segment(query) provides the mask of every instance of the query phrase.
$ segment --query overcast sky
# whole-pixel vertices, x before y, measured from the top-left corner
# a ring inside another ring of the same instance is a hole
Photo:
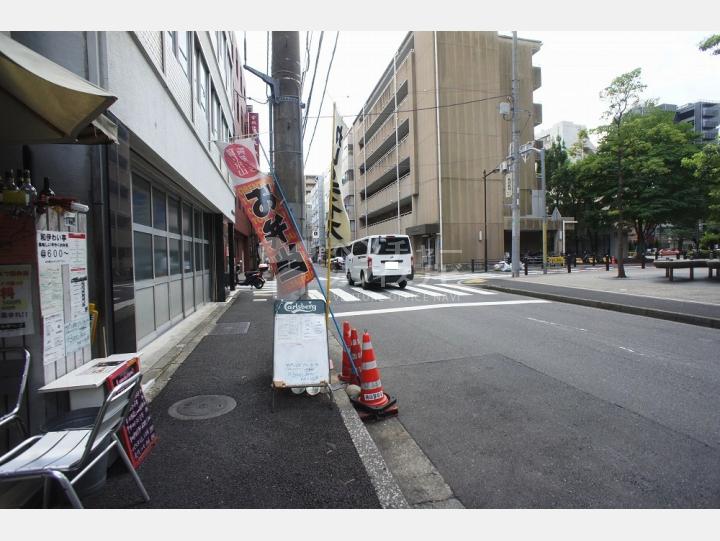
[[[536,129],[544,129],[564,119],[592,128],[603,122],[602,116],[605,106],[599,98],[599,92],[617,76],[638,67],[642,68],[642,78],[647,87],[644,97],[678,105],[703,99],[720,100],[720,57],[698,51],[697,44],[713,31],[519,31],[518,36],[542,41],[541,50],[534,57],[533,64],[542,68],[542,86],[534,94],[534,101],[543,105],[543,124]],[[330,157],[331,122],[329,118],[319,118],[317,130],[310,146],[316,116],[331,117],[333,100],[349,126],[388,64],[405,35],[406,31],[349,31],[341,30],[321,110],[318,114],[336,31],[325,31],[311,102],[304,143],[307,159],[306,174],[318,174],[326,170]],[[266,71],[266,32],[247,32],[247,52],[249,64],[261,71]],[[311,47],[310,68],[306,76],[303,100],[307,101],[315,63],[320,32],[315,30]],[[245,73],[250,97],[265,101],[265,85],[255,76]],[[261,132],[267,132],[267,106],[250,101],[261,115]],[[301,60],[306,67],[305,32],[300,32]],[[242,51],[246,32],[236,33]],[[512,30],[501,30],[506,35]],[[267,133],[263,140],[267,146]]]

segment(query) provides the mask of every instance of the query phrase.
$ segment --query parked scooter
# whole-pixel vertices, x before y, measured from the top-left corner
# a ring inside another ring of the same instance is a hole
[[[244,272],[245,279],[241,282],[238,277],[238,285],[242,286],[247,285],[255,287],[257,289],[261,289],[264,285],[266,281],[263,277],[264,270],[267,270],[267,265],[264,264],[260,265],[258,270]]]

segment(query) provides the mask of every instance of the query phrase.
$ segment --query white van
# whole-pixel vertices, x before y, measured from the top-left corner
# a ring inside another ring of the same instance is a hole
[[[387,283],[396,283],[400,288],[404,288],[414,275],[414,259],[410,239],[408,235],[373,235],[353,241],[345,261],[345,267],[348,284],[353,285],[358,281],[365,290],[371,284],[379,284],[383,286]]]

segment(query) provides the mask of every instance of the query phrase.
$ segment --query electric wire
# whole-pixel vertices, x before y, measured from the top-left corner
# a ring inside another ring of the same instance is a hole
[[[325,83],[318,112],[322,110],[325,95],[334,58],[336,51],[339,35],[339,30],[336,34],[335,41],[328,67],[328,70],[326,76]],[[312,135],[309,143],[304,165],[306,164],[308,159],[316,131],[319,119],[319,116],[316,120]]]
[[[313,92],[315,80],[319,63],[319,58],[321,50],[324,33],[324,31],[321,31],[315,63],[311,85],[306,106],[306,111],[305,115],[303,119],[302,132],[302,139],[304,139],[307,121],[309,113],[311,100]]]

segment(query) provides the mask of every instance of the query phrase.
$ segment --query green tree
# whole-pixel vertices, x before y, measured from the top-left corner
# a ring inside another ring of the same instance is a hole
[[[622,216],[622,222],[635,230],[638,240],[638,252],[644,253],[648,238],[653,236],[658,224],[669,223],[694,230],[698,221],[706,212],[706,193],[701,181],[692,174],[685,162],[698,151],[695,134],[690,124],[674,122],[672,113],[659,110],[651,107],[642,114],[629,115],[623,122],[621,138],[615,133],[617,129],[612,125],[598,150],[598,195],[611,216]],[[622,161],[618,172],[617,154],[622,152]],[[616,177],[623,179],[620,192],[616,183]],[[622,200],[622,208],[618,208],[618,199]]]
[[[566,187],[560,177],[556,177],[557,172],[568,163],[568,154],[565,145],[560,136],[557,136],[545,153],[546,196],[547,204],[551,209],[558,207],[562,215],[563,213],[563,204]]]
[[[585,158],[589,153],[590,149],[590,142],[589,137],[588,130],[584,129],[580,129],[578,133],[578,138],[576,142],[572,145],[568,151],[568,154],[577,160],[581,160]]]
[[[614,195],[610,202],[610,211],[616,219],[617,229],[617,260],[618,278],[626,278],[623,261],[624,251],[626,244],[627,223],[625,213],[624,157],[628,149],[625,136],[624,121],[627,113],[639,103],[641,93],[647,87],[641,81],[641,68],[636,69],[616,77],[600,94],[601,99],[607,101],[608,107],[603,116],[612,122],[598,130],[605,135],[605,139],[613,150],[614,172],[617,183]]]
[[[708,217],[712,222],[720,223],[720,143],[710,143],[703,146],[701,150],[690,157],[685,158],[682,163],[702,185],[707,193]]]
[[[699,44],[699,49],[702,51],[711,51],[711,54],[716,55],[720,55],[720,34],[715,34],[710,36],[704,40]]]

